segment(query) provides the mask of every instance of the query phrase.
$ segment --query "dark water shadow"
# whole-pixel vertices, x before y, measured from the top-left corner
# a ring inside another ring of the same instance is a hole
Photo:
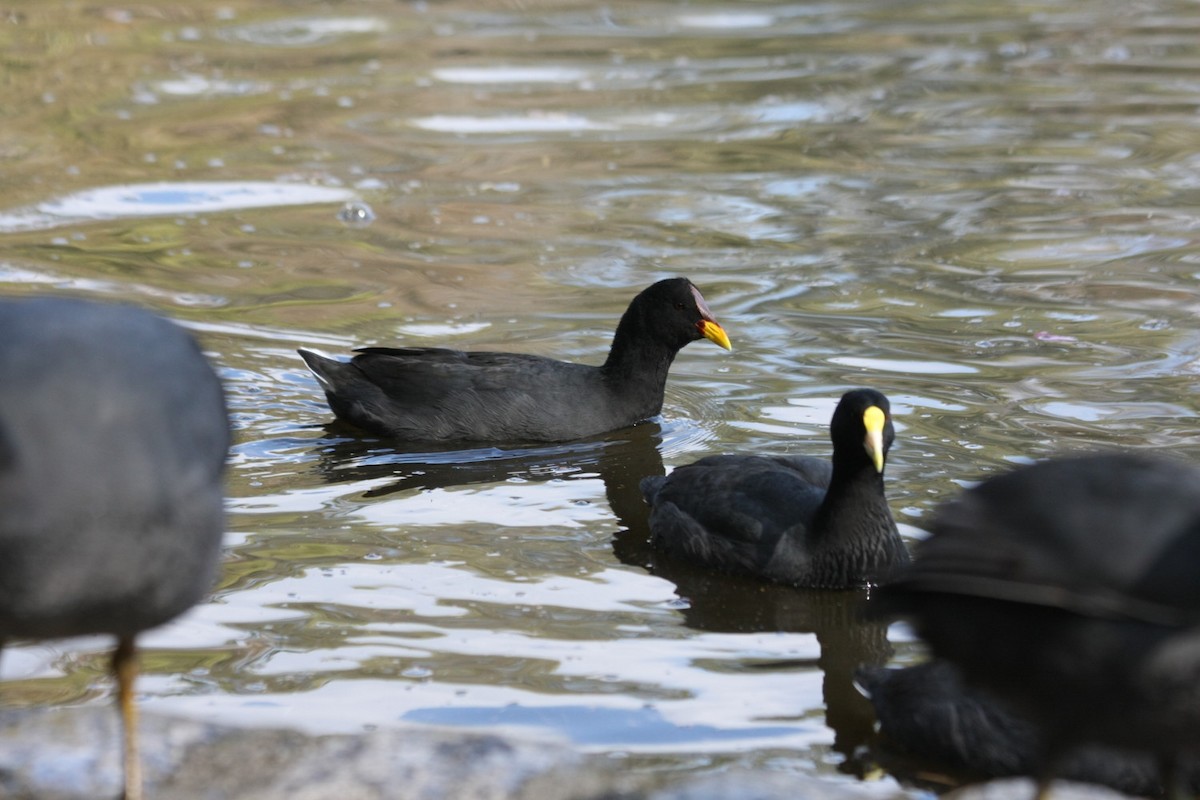
[[[335,424],[325,427],[326,435],[316,446],[318,472],[327,483],[386,480],[364,493],[364,497],[381,497],[397,492],[501,482],[515,478],[533,481],[600,476],[618,519],[623,513],[618,506],[645,517],[645,510],[636,508],[632,501],[637,489],[637,473],[662,475],[664,470],[659,449],[663,432],[657,422],[646,422],[593,438],[563,443],[523,446],[440,447],[428,444],[412,445],[356,435]],[[638,494],[637,506],[644,506]]]
[[[643,502],[641,511],[627,516],[635,524],[625,525],[614,539],[614,552],[623,563],[638,566],[675,584],[678,595],[688,603],[682,612],[689,627],[705,631],[743,633],[772,632],[812,633],[817,637],[821,653],[816,663],[793,664],[780,661],[757,664],[753,667],[768,670],[817,667],[823,673],[822,694],[826,712],[826,723],[834,732],[834,750],[845,757],[838,770],[861,777],[870,764],[862,760],[868,744],[874,740],[876,717],[873,709],[854,684],[854,671],[861,665],[881,666],[889,660],[893,651],[887,636],[887,624],[863,618],[862,610],[868,590],[840,591],[795,589],[717,573],[671,559],[651,549],[649,542],[648,513]],[[781,698],[781,713],[787,713],[787,699]]]

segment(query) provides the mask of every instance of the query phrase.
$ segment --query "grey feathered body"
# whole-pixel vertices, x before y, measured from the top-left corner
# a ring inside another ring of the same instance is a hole
[[[166,621],[194,604],[211,586],[224,526],[222,473],[230,435],[220,383],[189,335],[172,323],[136,309],[56,299],[0,301],[0,640],[11,637],[46,638],[97,633],[129,635]]]

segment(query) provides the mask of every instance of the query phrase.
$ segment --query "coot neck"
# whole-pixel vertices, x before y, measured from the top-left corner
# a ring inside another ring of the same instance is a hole
[[[861,526],[850,523],[849,516],[878,518],[883,515],[890,519],[890,512],[884,498],[883,475],[876,470],[871,462],[856,452],[850,457],[834,455],[833,470],[825,498],[817,514],[813,531],[819,538],[824,538],[824,533],[829,530],[846,531],[860,530]]]
[[[679,349],[665,344],[644,327],[638,319],[633,318],[632,309],[622,319],[615,333],[608,356],[601,369],[606,383],[631,397],[639,397],[645,401],[653,400],[655,407],[648,413],[657,413],[661,408],[662,398],[669,370]]]
[[[831,587],[851,587],[876,580],[895,564],[905,560],[905,553],[889,508],[883,495],[882,476],[869,462],[857,470],[838,472],[836,468],[824,501],[814,520],[808,543],[814,572],[822,576],[823,585]]]

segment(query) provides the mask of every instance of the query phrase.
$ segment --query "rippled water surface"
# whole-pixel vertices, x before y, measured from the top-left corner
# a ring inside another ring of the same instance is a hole
[[[716,578],[654,563],[636,480],[717,451],[828,453],[827,418],[845,388],[870,384],[891,396],[900,433],[887,470],[891,503],[906,535],[918,539],[928,513],[965,483],[1014,461],[1095,446],[1165,449],[1200,457],[1196,406],[1200,252],[1200,9],[1194,3],[771,2],[366,2],[350,3],[19,4],[5,13],[0,113],[0,292],[67,294],[137,302],[196,330],[226,380],[236,425],[225,570],[212,601],[145,639],[145,707],[240,724],[345,732],[407,723],[547,729],[642,769],[683,770],[750,764],[850,780],[873,720],[848,679],[854,664],[917,657],[907,634],[858,621],[853,593],[811,594]],[[599,364],[625,303],[650,281],[679,273],[696,281],[734,342],[733,354],[697,342],[676,359],[662,418],[594,441],[526,448],[414,453],[324,427],[331,416],[293,349],[404,343],[519,350]],[[108,703],[104,641],[19,644],[4,652],[5,705]]]

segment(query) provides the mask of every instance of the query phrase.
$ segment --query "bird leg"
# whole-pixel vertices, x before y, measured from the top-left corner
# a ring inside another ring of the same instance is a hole
[[[1191,796],[1189,789],[1187,773],[1176,756],[1172,754],[1160,754],[1158,760],[1160,781],[1166,800],[1188,800]]]
[[[117,646],[113,654],[112,669],[117,681],[118,699],[123,726],[124,782],[123,800],[142,800],[142,785],[140,763],[138,748],[138,715],[134,690],[134,684],[137,674],[137,657],[134,636],[119,636]]]
[[[1033,800],[1050,800],[1051,794],[1051,787],[1054,781],[1057,768],[1064,757],[1063,748],[1050,746],[1043,754],[1040,766],[1035,773],[1036,789]]]

